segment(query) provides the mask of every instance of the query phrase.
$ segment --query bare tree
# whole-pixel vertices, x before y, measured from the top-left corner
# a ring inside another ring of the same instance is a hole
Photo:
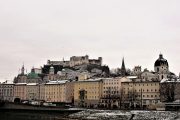
[[[121,93],[122,99],[121,98],[122,106],[125,108],[135,108],[137,103],[138,103],[142,100],[139,98],[138,99],[138,94],[139,96],[138,92],[134,91],[136,90],[132,88],[130,89],[129,89],[128,93],[123,92],[123,89]]]
[[[87,97],[87,91],[86,91],[83,89],[79,91],[79,93],[80,97],[79,95],[80,101],[80,107],[85,107],[85,101]]]
[[[161,101],[164,102],[173,102],[175,99],[175,90],[177,86],[177,78],[172,78],[174,77],[170,75],[168,81],[161,82],[160,87],[160,91]]]
[[[160,91],[161,101],[164,102],[173,102],[175,99],[175,94],[176,82],[172,81],[168,82],[165,82],[161,83],[160,87]]]

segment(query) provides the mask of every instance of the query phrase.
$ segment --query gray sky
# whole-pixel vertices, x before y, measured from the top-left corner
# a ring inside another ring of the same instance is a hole
[[[144,68],[147,68],[153,71],[154,62],[158,57],[160,51],[168,61],[170,66],[170,70],[178,74],[180,71],[180,58],[178,53],[180,50],[180,0],[0,0],[0,43],[1,47],[0,54],[1,61],[0,64],[0,80],[11,79],[17,74],[24,61],[25,66],[29,71],[32,66],[38,67],[46,63],[47,59],[56,60],[62,60],[62,58],[69,59],[70,56],[77,55],[83,55],[88,54],[92,58],[96,58],[99,56],[103,56],[103,63],[108,65],[112,68],[121,66],[122,57],[125,56],[125,63],[127,67],[132,68],[136,65],[140,65]]]

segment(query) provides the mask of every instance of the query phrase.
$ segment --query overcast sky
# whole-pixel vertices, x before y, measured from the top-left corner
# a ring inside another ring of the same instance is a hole
[[[132,69],[135,65],[140,65],[144,68],[148,68],[149,70],[153,70],[154,62],[158,57],[160,52],[163,53],[164,57],[168,60],[171,71],[179,75],[180,69],[180,58],[179,54],[180,50],[180,0],[0,0],[0,76],[0,80],[10,79],[12,80],[14,76],[18,74],[19,69],[24,62],[26,68],[29,72],[32,66],[39,67],[46,63],[48,59],[53,60],[62,60],[63,56],[67,61],[72,55],[79,56],[88,54],[92,58],[103,57],[103,63],[112,68],[120,67],[123,55],[125,59],[126,68],[127,67]]]

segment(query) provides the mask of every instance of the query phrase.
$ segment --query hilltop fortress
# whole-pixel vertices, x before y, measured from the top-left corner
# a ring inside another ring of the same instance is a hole
[[[78,65],[91,64],[102,65],[102,57],[98,57],[98,59],[89,59],[89,56],[87,55],[83,56],[74,56],[70,57],[70,61],[65,61],[63,58],[63,61],[52,61],[48,60],[47,63],[47,65],[60,65],[66,67],[73,67]]]

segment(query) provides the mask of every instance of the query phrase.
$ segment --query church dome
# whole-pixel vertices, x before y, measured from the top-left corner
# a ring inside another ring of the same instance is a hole
[[[39,78],[38,74],[34,73],[36,72],[32,72],[28,74],[28,78],[31,79],[35,79]]]
[[[168,63],[166,59],[164,59],[162,54],[160,54],[158,59],[156,61],[154,65],[156,67],[163,65],[167,65],[168,67]]]

